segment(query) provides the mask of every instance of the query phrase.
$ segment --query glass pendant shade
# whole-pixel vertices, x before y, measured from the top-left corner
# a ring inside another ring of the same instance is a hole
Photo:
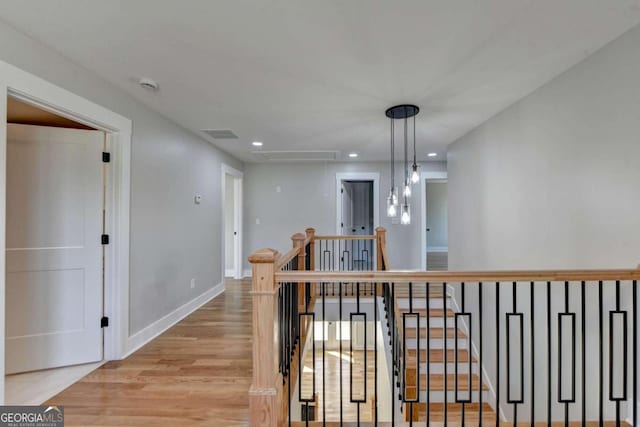
[[[397,217],[397,205],[393,203],[393,196],[390,194],[387,199],[387,216],[390,217]]]
[[[417,164],[414,164],[412,168],[411,181],[414,184],[418,183],[419,179],[418,167]]]
[[[409,225],[411,221],[410,210],[410,205],[406,202],[402,205],[401,210],[401,224],[405,225]]]
[[[392,204],[397,207],[399,203],[398,200],[398,192],[397,187],[393,187],[391,191],[391,194]]]
[[[403,192],[403,196],[409,198],[407,197],[411,197],[411,186],[409,181],[407,179],[407,183],[406,181]]]

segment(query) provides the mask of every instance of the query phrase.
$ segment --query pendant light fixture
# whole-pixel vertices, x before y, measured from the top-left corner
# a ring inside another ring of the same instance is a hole
[[[411,178],[411,182],[414,184],[418,183],[419,179],[418,167],[416,159],[416,142],[415,121],[415,114],[413,117],[413,161]]]
[[[407,127],[408,121],[407,117],[404,120],[404,178],[403,185],[404,183],[403,192],[403,196],[405,199],[411,197],[411,185],[409,176],[408,163],[408,138],[407,133],[408,125]]]
[[[409,173],[408,154],[408,119],[414,116],[414,161],[413,170],[417,175],[417,167],[415,149],[415,115],[419,112],[419,108],[414,105],[397,105],[386,110],[386,116],[391,120],[391,186],[389,196],[387,200],[387,216],[392,217],[396,217],[398,213],[398,204],[397,189],[395,185],[395,143],[394,139],[395,135],[394,121],[397,119],[404,119],[404,163],[403,167],[404,177],[403,182],[402,203],[400,206],[400,220],[401,224],[406,225],[410,224],[411,218],[409,200],[411,196],[411,186],[413,175]]]
[[[387,198],[387,217],[396,217],[398,209],[398,203],[397,190],[395,186],[395,155],[394,132],[394,122],[392,119],[390,122],[390,128],[391,166],[391,185],[389,194]]]

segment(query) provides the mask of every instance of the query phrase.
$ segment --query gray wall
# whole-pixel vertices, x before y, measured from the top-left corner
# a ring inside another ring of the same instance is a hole
[[[226,173],[225,175],[225,201],[224,205],[225,225],[225,269],[230,270],[234,268],[234,247],[233,243],[234,221],[234,178]]]
[[[221,203],[221,161],[239,170],[244,166],[241,162],[219,150],[206,141],[147,108],[137,101],[85,69],[75,65],[62,56],[0,22],[0,59],[25,70],[133,120],[132,158],[131,165],[130,317],[129,331],[133,334],[219,283],[223,274],[222,258]],[[194,205],[193,198],[196,193],[203,195],[202,205]],[[190,278],[196,278],[196,288],[190,289]]]
[[[315,227],[317,234],[336,234],[336,172],[380,172],[379,216],[381,225],[387,229],[387,238],[391,268],[398,269],[419,269],[421,252],[420,214],[419,191],[414,188],[415,195],[412,200],[412,223],[408,226],[393,224],[386,216],[386,199],[390,183],[389,163],[380,163],[353,162],[353,163],[246,164],[244,178],[244,231],[245,269],[250,268],[246,258],[252,252],[260,248],[269,247],[284,251],[291,249],[291,236],[297,232],[303,232],[308,227]],[[429,162],[422,165],[420,171],[446,171],[446,162]],[[256,219],[260,219],[260,224],[256,225]],[[281,192],[275,190],[279,185]]]
[[[447,182],[427,182],[426,189],[426,209],[427,227],[429,230],[427,233],[427,248],[444,248],[448,247],[448,216],[447,209],[448,205],[447,196]]]
[[[449,197],[449,236],[450,266],[452,270],[489,269],[634,268],[640,260],[640,95],[640,27],[636,27],[595,54],[451,145],[448,157]],[[587,353],[588,391],[587,414],[590,419],[597,415],[597,350]],[[589,284],[587,291],[587,347],[597,349],[597,288]],[[545,288],[538,287],[535,308],[538,323],[545,317]],[[561,286],[554,284],[552,292],[553,309],[556,313],[564,300]],[[612,283],[606,283],[605,330],[608,331],[608,312],[612,307]],[[528,317],[528,285],[519,294],[519,309]],[[495,355],[485,353],[486,366],[491,377],[495,379]],[[579,310],[579,291],[574,284],[571,293],[571,310]],[[510,310],[510,288],[505,286],[501,311]],[[477,292],[473,290],[467,306],[477,315]],[[485,332],[494,327],[493,314],[485,312]],[[544,402],[546,381],[537,381],[540,402]],[[485,300],[493,310],[493,287],[488,286]],[[492,348],[496,334],[485,333],[487,348]],[[539,375],[546,374],[546,364],[538,359],[536,363]],[[624,282],[622,300],[629,302],[629,284]],[[537,353],[546,354],[545,341],[537,341]],[[613,416],[611,403],[604,408],[609,419]],[[554,418],[562,417],[562,408],[555,406]],[[579,405],[572,405],[572,417],[578,416]],[[525,354],[530,351],[527,338]],[[531,381],[527,370],[527,385]]]

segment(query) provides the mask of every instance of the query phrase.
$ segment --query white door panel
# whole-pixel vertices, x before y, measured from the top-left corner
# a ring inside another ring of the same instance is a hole
[[[15,373],[102,360],[102,331],[100,327],[102,308],[102,248],[99,237],[102,233],[103,185],[103,165],[101,159],[104,138],[102,132],[19,125],[7,125],[7,262],[6,291],[7,310],[6,353],[6,373]]]

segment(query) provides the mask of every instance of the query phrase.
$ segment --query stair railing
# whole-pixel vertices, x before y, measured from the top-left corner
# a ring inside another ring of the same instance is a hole
[[[382,260],[386,258],[385,229],[378,226],[375,235],[343,236],[316,236],[314,228],[307,228],[304,234],[298,232],[292,236],[292,248],[283,254],[274,249],[267,248],[256,251],[249,258],[252,268],[253,336],[253,381],[249,393],[251,426],[280,426],[287,420],[291,420],[291,396],[297,380],[301,379],[299,369],[304,345],[307,341],[309,330],[313,330],[315,300],[318,294],[319,282],[305,280],[282,282],[275,280],[275,274],[285,272],[336,269],[343,271],[366,271],[373,268],[383,269]],[[306,403],[306,411],[315,406],[316,396],[300,399]],[[372,284],[371,295],[376,290]],[[326,287],[322,286],[324,292],[326,296]]]
[[[388,265],[384,232],[377,233],[374,241],[376,254],[370,270],[318,270],[320,254],[326,249],[325,242],[339,240],[316,235],[311,228],[304,234],[294,235],[292,249],[283,255],[272,249],[259,250],[250,257],[253,269],[253,382],[250,392],[250,426],[321,425],[333,422],[346,425],[428,425],[432,423],[500,427],[500,423],[581,426],[594,422],[601,426],[638,425],[638,367],[637,282],[640,277],[640,269],[520,271],[440,272],[384,270]],[[325,306],[339,304],[340,348],[325,361],[325,331],[315,331],[317,322],[326,323]],[[372,320],[382,333],[382,343],[364,327],[364,337],[356,337],[356,327]],[[376,349],[383,344],[391,372],[390,390],[384,390],[383,375],[388,375]],[[328,370],[337,369],[340,389],[327,394]],[[301,403],[310,419],[304,420],[290,403],[292,398]],[[326,290],[330,285],[336,288],[337,301],[330,302]],[[385,393],[391,393],[391,400],[384,400]],[[356,288],[352,297],[345,291]],[[369,353],[370,342],[376,343]]]

